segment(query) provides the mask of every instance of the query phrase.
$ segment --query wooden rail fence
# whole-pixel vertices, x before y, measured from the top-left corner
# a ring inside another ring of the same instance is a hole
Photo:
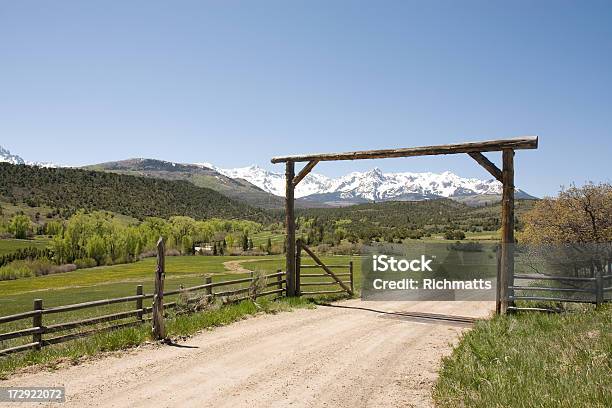
[[[135,295],[45,308],[42,299],[34,299],[33,310],[21,313],[0,317],[0,324],[31,319],[31,327],[0,334],[0,349],[6,341],[21,338],[31,338],[30,342],[6,348],[0,350],[0,356],[28,350],[37,349],[102,332],[140,325],[153,320],[153,333],[155,338],[163,338],[165,334],[163,328],[164,313],[153,315],[153,309],[161,306],[161,311],[175,309],[182,305],[180,301],[163,302],[164,296],[182,295],[187,304],[206,299],[225,297],[228,303],[272,295],[282,296],[285,292],[286,273],[279,270],[275,273],[259,276],[214,282],[212,276],[206,276],[202,285],[163,292],[163,276],[165,275],[162,251],[156,272],[156,285],[157,293],[144,294],[143,285],[137,285]],[[116,304],[133,303],[133,309],[84,319],[45,325],[45,316]],[[157,304],[153,302],[151,307],[145,306],[145,300],[162,301]],[[261,279],[265,279],[265,283],[259,282],[259,291],[253,286]],[[113,323],[104,327],[99,327],[100,323]],[[235,285],[244,285],[241,287],[226,288]],[[220,291],[215,291],[215,288],[224,288]],[[200,291],[199,295],[189,296]],[[60,332],[73,331],[68,333]]]

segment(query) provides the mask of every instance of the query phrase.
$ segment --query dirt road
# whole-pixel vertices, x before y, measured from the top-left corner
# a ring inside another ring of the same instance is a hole
[[[463,323],[417,319],[399,314],[382,313],[409,311],[479,317],[488,315],[494,304],[487,302],[368,302],[352,300],[338,304],[343,308],[322,306],[314,310],[303,310],[256,317],[200,334],[177,346],[150,346],[55,371],[21,375],[0,382],[0,386],[65,386],[68,399],[62,406],[145,407],[286,407],[425,407],[431,405],[430,393],[441,357],[450,353],[450,345],[467,326]]]
[[[229,273],[244,274],[248,274],[252,272],[252,270],[246,268],[242,265],[243,263],[256,262],[261,261],[267,259],[247,259],[245,260],[235,260],[223,262],[224,267]]]

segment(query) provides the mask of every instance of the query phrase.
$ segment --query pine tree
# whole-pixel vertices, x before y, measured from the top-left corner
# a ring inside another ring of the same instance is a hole
[[[266,246],[265,251],[269,254],[271,254],[272,250],[272,244],[271,239],[272,238],[268,237]]]

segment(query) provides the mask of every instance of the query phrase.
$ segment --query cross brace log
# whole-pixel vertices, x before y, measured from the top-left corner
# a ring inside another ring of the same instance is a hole
[[[485,156],[480,152],[469,152],[468,154],[479,164],[483,167],[496,179],[501,182],[503,182],[503,178],[502,171],[493,163]]]
[[[296,187],[299,183],[301,181],[305,178],[316,165],[319,161],[317,160],[313,160],[308,162],[304,168],[300,171],[298,175],[294,177],[292,182],[294,187]]]

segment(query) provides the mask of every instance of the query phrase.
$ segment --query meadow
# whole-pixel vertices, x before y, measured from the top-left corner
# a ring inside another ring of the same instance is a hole
[[[33,247],[40,249],[46,248],[49,245],[50,239],[42,236],[38,236],[34,239],[0,239],[0,256],[14,252],[20,249],[28,248]]]
[[[136,285],[142,284],[146,294],[153,292],[153,282],[156,258],[148,258],[134,263],[84,269],[66,273],[0,282],[0,316],[31,310],[34,299],[43,299],[45,307],[49,307],[115,297],[135,295]],[[285,261],[282,255],[256,257],[248,256],[183,256],[166,258],[166,268],[165,289],[170,290],[203,284],[205,275],[213,275],[213,281],[235,279],[247,276],[227,271],[222,263],[228,261],[255,260],[241,264],[247,269],[272,273],[280,269],[285,270]],[[323,262],[348,264],[349,256],[322,257]],[[359,269],[359,262],[355,262],[357,274]]]

